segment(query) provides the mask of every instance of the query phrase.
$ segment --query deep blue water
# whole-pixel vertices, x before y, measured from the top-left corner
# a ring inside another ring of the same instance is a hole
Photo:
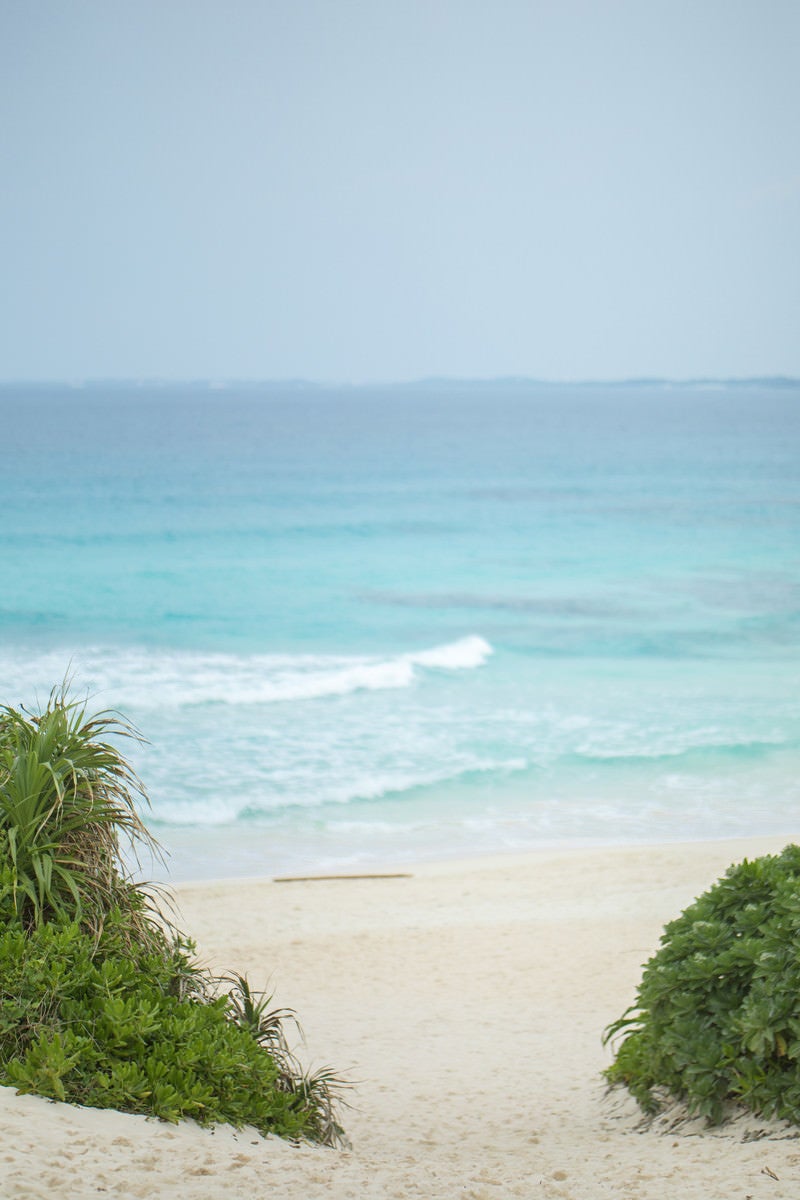
[[[33,703],[71,671],[77,692],[128,714],[151,742],[134,757],[152,797],[152,826],[173,855],[174,875],[246,873],[519,848],[555,841],[614,841],[792,831],[800,797],[800,387],[558,387],[488,384],[394,388],[0,388],[0,700]]]

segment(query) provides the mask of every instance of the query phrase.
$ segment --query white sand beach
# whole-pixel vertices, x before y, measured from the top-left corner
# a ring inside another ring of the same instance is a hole
[[[508,1197],[739,1200],[795,1200],[800,1193],[800,1139],[789,1129],[749,1119],[713,1132],[664,1118],[646,1130],[626,1093],[607,1094],[600,1072],[610,1056],[601,1044],[602,1029],[631,1003],[643,961],[656,949],[662,926],[737,859],[781,849],[793,836],[752,841],[555,851],[497,859],[407,867],[411,877],[302,882],[234,881],[181,886],[177,893],[182,925],[197,940],[203,959],[215,968],[246,971],[253,985],[274,990],[275,1003],[296,1009],[306,1033],[305,1061],[332,1065],[355,1081],[344,1121],[353,1146],[346,1150],[297,1147],[244,1130],[204,1130],[190,1123],[175,1126],[124,1114],[74,1108],[0,1089],[0,1195],[5,1198],[184,1197],[188,1200],[265,1197],[298,1200],[425,1197],[429,1200],[504,1200]]]

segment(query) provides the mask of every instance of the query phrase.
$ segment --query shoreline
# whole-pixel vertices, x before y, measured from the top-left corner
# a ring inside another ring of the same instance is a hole
[[[327,865],[243,875],[198,876],[158,881],[158,885],[176,894],[185,889],[225,886],[255,885],[282,881],[284,876],[296,877],[297,881],[329,880],[400,874],[413,877],[420,874],[500,868],[504,865],[519,866],[530,861],[566,856],[656,851],[662,848],[693,847],[730,847],[734,856],[730,861],[736,861],[737,848],[741,847],[750,853],[771,853],[779,842],[781,848],[789,842],[800,841],[800,830],[796,833],[764,833],[718,837],[655,840],[646,838],[622,841],[564,839],[522,849],[476,851],[469,854],[460,852],[449,855],[400,856],[396,858],[378,858],[339,867]],[[766,849],[753,851],[754,846]]]
[[[783,849],[787,836],[540,852],[417,865],[410,877],[302,881],[276,885],[271,879],[202,881],[175,886],[179,926],[197,941],[200,958],[213,969],[246,972],[253,988],[272,990],[274,1006],[295,1009],[307,1038],[301,1057],[312,1067],[330,1064],[354,1082],[342,1118],[353,1148],[335,1151],[262,1139],[250,1131],[204,1130],[190,1123],[174,1126],[119,1113],[77,1109],[0,1089],[6,1146],[0,1196],[41,1200],[54,1194],[77,1200],[96,1192],[127,1199],[178,1195],[193,1200],[273,1194],[289,1200],[404,1198],[494,1200],[540,1195],[548,1200],[592,1200],[606,1197],[657,1200],[673,1194],[696,1200],[751,1196],[793,1200],[800,1189],[800,1141],[794,1131],[753,1118],[715,1131],[673,1124],[674,1113],[647,1129],[627,1092],[607,1093],[601,1072],[610,1055],[601,1043],[602,1030],[632,1002],[644,961],[655,951],[663,926],[737,860]]]

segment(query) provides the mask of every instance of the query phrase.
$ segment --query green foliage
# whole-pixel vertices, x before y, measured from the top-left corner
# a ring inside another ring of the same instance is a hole
[[[295,1138],[314,1136],[320,1118],[299,1084],[289,1089],[282,1082],[279,1064],[233,1016],[230,996],[181,999],[180,977],[184,965],[183,952],[176,948],[171,958],[144,950],[131,954],[123,919],[118,912],[111,915],[99,943],[76,925],[55,920],[29,931],[12,927],[0,936],[0,1081],[23,1091],[94,1107],[110,1107],[157,1116],[172,1122],[188,1116],[202,1123],[227,1122]]]
[[[147,934],[147,898],[141,890],[132,888],[120,864],[120,840],[127,839],[135,850],[141,846],[154,850],[157,846],[137,813],[136,799],[147,800],[139,780],[111,739],[137,737],[133,727],[113,713],[103,712],[89,718],[84,707],[68,699],[64,688],[52,692],[44,712],[35,717],[10,707],[0,708],[0,830],[5,894],[15,915],[29,928],[55,916],[75,915],[87,924],[102,922],[102,914],[117,903],[128,909],[141,937]]]
[[[108,737],[137,736],[124,720],[105,712],[91,718],[62,691],[52,693],[45,711],[37,717],[9,708],[0,709],[0,930],[0,1083],[53,1099],[156,1116],[173,1122],[188,1116],[202,1123],[250,1124],[262,1132],[332,1144],[345,1140],[335,1114],[339,1082],[328,1069],[306,1075],[286,1043],[283,1027],[288,1011],[269,1011],[269,999],[252,992],[244,976],[215,979],[196,966],[194,945],[166,922],[145,889],[131,880],[120,859],[120,838],[158,850],[136,812],[136,795],[147,801],[139,781]]]
[[[228,997],[228,1018],[245,1031],[271,1056],[278,1069],[277,1087],[294,1097],[296,1102],[308,1115],[307,1136],[324,1144],[333,1145],[347,1142],[336,1115],[337,1099],[344,1082],[329,1068],[323,1067],[314,1072],[304,1072],[299,1062],[290,1049],[285,1036],[285,1022],[290,1019],[297,1025],[296,1018],[290,1010],[269,1010],[271,997],[253,993],[246,978],[237,974],[219,981],[232,984]]]
[[[686,1102],[689,1110],[717,1123],[723,1119],[729,1102],[736,1102],[759,1114],[800,1124],[800,847],[790,844],[783,852],[732,866],[720,880],[665,928],[659,951],[646,963],[634,1006],[606,1030],[605,1041],[621,1036],[615,1060],[606,1073],[611,1084],[624,1083],[646,1111],[657,1111],[659,1089]]]

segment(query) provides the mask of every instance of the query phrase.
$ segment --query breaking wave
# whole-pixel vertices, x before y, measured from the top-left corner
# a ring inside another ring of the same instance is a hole
[[[343,696],[360,691],[379,691],[408,688],[426,671],[468,671],[482,666],[493,652],[488,642],[476,634],[423,650],[387,657],[359,655],[311,655],[237,654],[141,649],[88,649],[70,663],[56,651],[3,663],[6,695],[18,693],[29,704],[33,693],[43,700],[56,680],[64,678],[66,670],[73,676],[76,692],[87,691],[100,702],[123,709],[149,710],[209,704],[240,705],[271,704]]]

